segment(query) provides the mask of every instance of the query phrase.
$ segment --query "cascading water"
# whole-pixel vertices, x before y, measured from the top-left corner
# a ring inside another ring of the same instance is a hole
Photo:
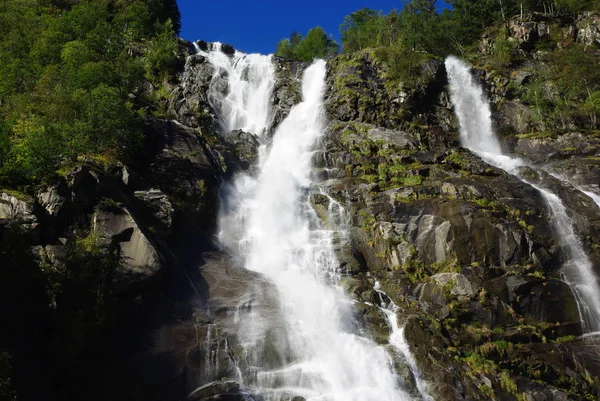
[[[268,400],[282,400],[300,396],[308,400],[355,401],[397,401],[413,399],[402,387],[402,381],[394,371],[394,361],[385,348],[358,334],[361,330],[353,315],[352,304],[339,285],[338,264],[333,248],[335,232],[321,222],[310,204],[310,192],[318,190],[312,179],[311,162],[315,146],[324,131],[323,99],[325,87],[325,61],[317,61],[305,70],[302,82],[303,101],[294,107],[277,129],[268,153],[266,149],[266,132],[270,123],[270,95],[273,67],[262,64],[269,56],[256,56],[251,59],[239,52],[229,60],[216,49],[203,53],[215,67],[215,75],[211,84],[211,103],[220,115],[219,119],[223,132],[241,128],[264,138],[257,178],[243,173],[226,192],[220,219],[220,240],[249,270],[259,273],[276,286],[279,310],[261,314],[257,312],[236,335],[243,348],[239,380],[251,391]],[[228,74],[227,90],[223,89],[224,70]],[[248,73],[262,68],[263,74]],[[240,60],[250,63],[242,68]]]
[[[196,47],[197,52],[207,58],[215,69],[208,95],[209,100],[213,109],[218,110],[218,121],[221,132],[226,133],[238,129],[252,133],[260,138],[264,136],[271,123],[271,97],[275,83],[275,70],[270,56],[255,54],[247,54],[237,51],[231,57],[221,51],[222,45],[217,42],[210,44],[211,50],[205,52]]]
[[[573,224],[564,205],[558,196],[547,190],[528,182],[518,175],[518,168],[528,164],[523,160],[505,155],[502,150],[500,143],[493,130],[490,107],[482,89],[476,82],[470,72],[470,68],[460,60],[455,57],[448,57],[445,64],[450,84],[451,99],[459,122],[461,141],[463,145],[471,150],[487,162],[516,176],[539,191],[545,199],[552,214],[554,226],[567,253],[569,260],[562,269],[566,282],[571,285],[577,298],[584,331],[600,331],[600,287],[591,262],[573,230]]]

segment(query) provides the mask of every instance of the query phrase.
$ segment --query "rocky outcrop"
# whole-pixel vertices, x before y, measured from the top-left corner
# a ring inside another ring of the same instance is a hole
[[[34,213],[34,205],[33,200],[26,195],[14,192],[0,192],[0,222],[5,223],[14,223],[31,225],[36,223],[37,219]]]
[[[420,71],[413,80],[392,80],[387,78],[387,67],[377,57],[375,51],[369,50],[354,54],[344,54],[328,60],[326,108],[331,118],[343,121],[351,121],[371,124],[383,127],[394,128],[414,119],[426,119],[431,122],[448,121],[447,100],[442,94],[446,81],[445,69],[440,61],[432,60],[424,61],[420,66]]]
[[[286,117],[293,106],[302,100],[302,94],[301,81],[303,69],[307,67],[307,63],[304,63],[291,60],[287,60],[273,55],[273,62],[275,65],[275,72],[276,82],[273,91],[272,100],[273,114],[271,128],[271,134],[273,134],[275,129]]]
[[[147,127],[147,147],[150,158],[150,162],[144,173],[150,185],[158,188],[166,194],[187,213],[194,216],[200,222],[208,226],[214,224],[218,203],[218,191],[219,183],[228,168],[223,155],[217,148],[221,142],[214,134],[189,127],[173,120],[149,120]],[[212,147],[208,141],[212,141],[216,146]]]
[[[126,208],[119,206],[114,206],[96,212],[92,218],[92,229],[106,245],[117,249],[121,257],[121,263],[113,275],[113,287],[115,292],[122,292],[138,290],[157,280],[164,268],[160,255]]]
[[[182,123],[194,127],[201,127],[207,130],[211,128],[214,114],[208,100],[208,91],[213,75],[214,68],[206,58],[194,51],[189,53],[185,52],[179,58],[184,65],[180,78],[180,84],[174,87],[169,96],[168,113],[173,116]]]
[[[600,15],[592,12],[585,12],[577,17],[575,24],[577,31],[577,41],[587,46],[591,46],[600,47]]]
[[[524,21],[519,17],[514,17],[509,21],[507,25],[510,37],[516,41],[520,49],[525,51],[529,51],[533,50],[535,45],[538,41],[548,39],[550,36],[550,26],[546,21],[540,20],[534,20]]]
[[[232,146],[239,161],[239,169],[244,170],[249,170],[253,169],[257,166],[259,154],[258,152],[260,144],[257,137],[250,133],[244,132],[240,130],[235,130],[228,134],[226,137],[226,142]]]

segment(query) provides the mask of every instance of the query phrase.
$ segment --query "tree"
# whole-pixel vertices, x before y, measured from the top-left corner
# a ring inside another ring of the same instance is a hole
[[[304,38],[297,32],[292,33],[289,38],[281,40],[277,45],[275,55],[286,58],[302,61],[311,61],[316,58],[326,58],[338,53],[339,47],[335,40],[320,27],[316,27],[310,29]]]
[[[427,51],[431,50],[433,41],[433,34],[437,20],[437,15],[435,11],[435,0],[413,0],[406,4],[402,11],[400,16],[402,23],[403,40],[407,49],[414,51]]]
[[[344,22],[340,25],[340,29],[342,40],[342,51],[349,52],[358,51],[369,47],[373,47],[378,45],[377,41],[378,37],[378,26],[381,26],[383,21],[382,13],[368,8],[363,8],[345,17]]]

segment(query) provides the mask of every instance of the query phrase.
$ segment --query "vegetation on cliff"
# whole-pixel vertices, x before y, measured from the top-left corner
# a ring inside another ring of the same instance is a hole
[[[159,86],[173,61],[177,44],[175,35],[180,25],[180,17],[175,1],[117,1],[113,0],[81,1],[23,0],[4,2],[0,8],[0,152],[0,182],[4,185],[25,187],[51,177],[60,166],[76,160],[78,156],[103,154],[105,158],[126,157],[135,152],[140,143],[140,117],[145,96],[144,83],[146,79]]]
[[[19,0],[0,3],[0,186],[3,197],[0,201],[0,308],[4,328],[0,338],[0,400],[38,399],[44,391],[49,399],[71,399],[76,392],[84,393],[90,370],[103,355],[107,341],[105,329],[112,323],[113,277],[121,263],[118,247],[107,245],[89,225],[88,215],[94,211],[90,204],[81,204],[77,194],[71,197],[63,192],[66,174],[85,160],[97,166],[97,172],[106,171],[120,160],[129,161],[142,150],[143,121],[156,109],[155,102],[174,67],[180,18],[176,0]],[[49,199],[58,209],[69,201],[74,218],[25,206],[25,213],[15,212],[13,202],[33,206],[36,195],[49,187]],[[51,255],[45,246],[48,242],[61,251]],[[59,235],[66,236],[61,244],[55,239]],[[96,172],[86,178],[97,179]]]

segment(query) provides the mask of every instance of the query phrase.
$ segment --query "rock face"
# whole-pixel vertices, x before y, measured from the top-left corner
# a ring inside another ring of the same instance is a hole
[[[301,76],[303,71],[308,64],[289,60],[274,56],[273,61],[275,65],[275,75],[277,80],[273,89],[273,98],[272,102],[274,111],[273,120],[270,133],[274,133],[274,130],[279,124],[288,115],[291,108],[302,100]]]
[[[142,205],[141,207],[148,219],[154,222],[153,227],[161,232],[163,236],[167,236],[171,234],[171,230],[173,226],[173,221],[174,209],[167,195],[160,190],[150,189],[151,190],[138,191],[134,192],[135,199]]]
[[[115,292],[122,292],[139,288],[158,278],[163,270],[163,264],[159,254],[148,238],[140,229],[127,209],[123,207],[113,207],[109,209],[96,212],[92,219],[92,228],[106,244],[117,248],[120,253],[122,262],[118,269],[114,273],[113,284]]]
[[[219,151],[210,147],[207,137],[202,135],[202,131],[181,124],[175,121],[167,120],[150,120],[147,129],[147,136],[152,159],[146,174],[151,185],[159,188],[174,200],[185,206],[186,212],[195,216],[201,222],[208,225],[213,224],[218,206],[218,184],[226,169],[223,157]],[[215,140],[215,135],[208,137]]]
[[[576,23],[577,31],[577,41],[586,45],[587,46],[600,46],[600,16],[596,13],[590,12],[586,12],[578,16]]]
[[[19,196],[18,194],[11,194],[4,192],[0,192],[0,221],[21,223],[26,224],[31,224],[35,223],[37,219],[33,211],[34,206],[32,201],[23,196]]]
[[[441,94],[446,81],[445,70],[441,62],[432,60],[425,62],[420,66],[421,70],[420,78],[417,83],[409,86],[401,82],[389,82],[384,79],[385,68],[378,60],[373,51],[364,51],[358,54],[348,55],[341,55],[328,61],[327,86],[328,95],[325,105],[328,112],[332,118],[344,121],[352,121],[372,124],[384,127],[395,127],[401,125],[402,121],[418,115],[426,116],[431,119],[442,119],[446,116],[438,116],[435,107]],[[439,111],[444,114],[443,110]]]
[[[572,376],[554,362],[554,354],[566,359],[565,349],[549,344],[570,343],[582,333],[577,302],[570,287],[562,281],[559,270],[566,257],[551,225],[552,217],[541,195],[529,185],[485,162],[458,144],[456,121],[450,114],[444,84],[445,72],[434,64],[423,64],[423,78],[412,87],[392,88],[384,78],[385,70],[370,52],[338,56],[328,62],[328,85],[325,103],[330,119],[323,152],[315,155],[314,165],[333,197],[346,206],[352,218],[351,237],[352,252],[364,267],[351,273],[344,286],[361,302],[369,303],[369,278],[361,273],[366,271],[380,282],[382,290],[401,308],[400,319],[408,317],[405,328],[406,337],[425,377],[434,383],[436,400],[488,400],[492,391],[498,399],[568,399],[573,394],[599,394],[597,386],[585,382],[586,368],[576,367]],[[549,168],[573,179],[576,184],[596,191],[596,137],[574,132],[568,135],[537,137],[533,134],[510,138],[505,145],[538,165],[548,163]],[[542,62],[533,61],[508,77],[475,70],[495,104],[500,117],[496,120],[500,132],[527,132],[529,107],[510,97],[512,85],[525,85],[531,82],[533,68],[545,68]],[[595,242],[600,241],[599,210],[592,200],[565,183],[537,169],[520,173],[527,179],[558,194],[567,207],[585,247],[594,261],[598,258]],[[508,28],[522,52],[532,52],[539,41],[549,40],[549,25],[542,21],[524,23],[514,20]],[[537,372],[528,364],[535,360],[555,379],[540,386]],[[311,198],[318,216],[326,216],[327,196]],[[366,308],[361,316],[366,326],[378,333]],[[405,123],[415,119],[429,121],[429,126]]]

